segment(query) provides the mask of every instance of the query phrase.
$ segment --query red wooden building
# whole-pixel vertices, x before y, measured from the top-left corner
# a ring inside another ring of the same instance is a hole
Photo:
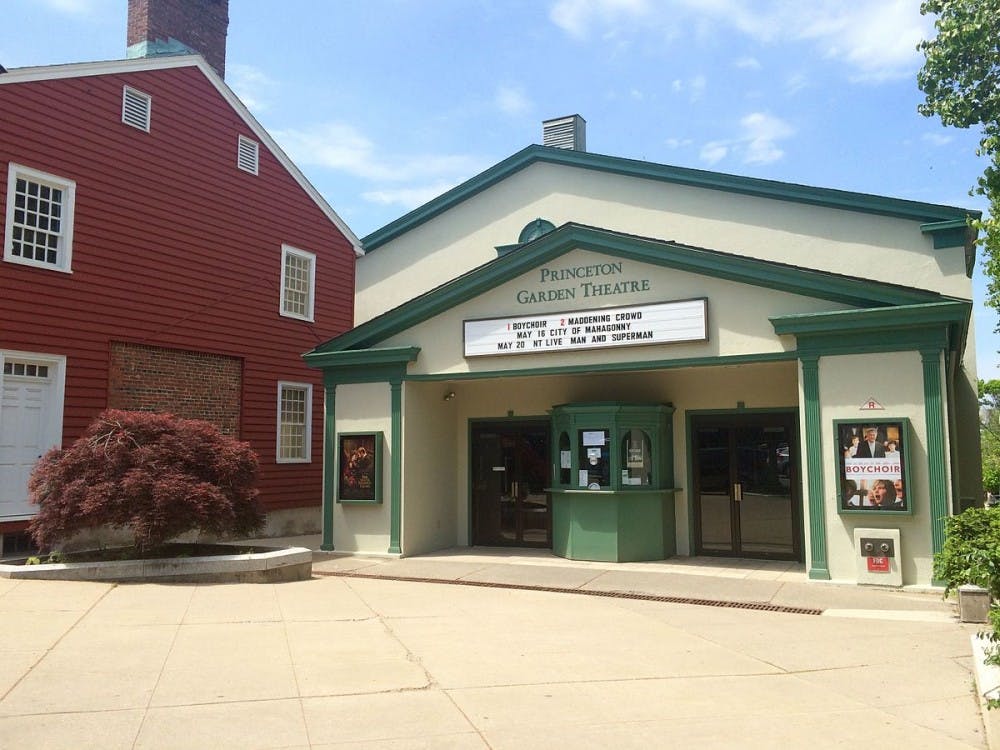
[[[260,457],[260,492],[275,534],[316,527],[322,493],[322,392],[320,371],[306,367],[299,355],[352,326],[356,237],[244,107],[215,70],[198,55],[165,55],[119,61],[16,69],[0,74],[0,232],[4,238],[0,275],[0,535],[22,529],[34,509],[27,503],[26,480],[37,457],[51,446],[70,443],[106,407],[168,411],[217,423],[227,432],[251,442]]]

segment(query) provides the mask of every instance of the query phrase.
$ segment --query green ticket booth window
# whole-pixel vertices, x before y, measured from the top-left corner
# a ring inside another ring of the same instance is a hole
[[[642,486],[647,487],[653,485],[653,472],[652,449],[650,437],[643,429],[630,429],[625,432],[621,442],[620,462],[623,487]]]
[[[559,484],[565,486],[570,484],[571,479],[572,459],[570,438],[568,432],[562,431],[559,435],[558,443],[559,479]]]
[[[611,466],[610,437],[609,429],[581,429],[578,433],[578,454],[579,476],[578,483],[581,488],[594,489],[610,488],[611,484]]]

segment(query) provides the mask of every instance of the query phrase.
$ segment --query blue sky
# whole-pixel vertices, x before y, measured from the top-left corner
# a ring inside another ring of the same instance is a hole
[[[923,59],[914,45],[933,34],[932,19],[919,15],[919,0],[423,0],[231,0],[226,80],[356,233],[361,237],[529,144],[541,142],[541,120],[579,112],[586,120],[589,151],[670,164],[985,210],[986,202],[967,193],[986,164],[974,154],[979,133],[946,128],[915,111],[922,98],[914,79]],[[126,0],[1,0],[5,23],[0,39],[0,64],[11,67],[122,58],[125,50]],[[1000,378],[996,313],[976,306],[979,377]],[[976,269],[977,297],[982,298],[982,274]]]

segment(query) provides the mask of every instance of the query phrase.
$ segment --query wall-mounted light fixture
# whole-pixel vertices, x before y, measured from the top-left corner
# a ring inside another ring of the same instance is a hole
[[[456,395],[454,391],[449,391],[444,394],[443,399],[445,401],[450,401],[454,399]]]

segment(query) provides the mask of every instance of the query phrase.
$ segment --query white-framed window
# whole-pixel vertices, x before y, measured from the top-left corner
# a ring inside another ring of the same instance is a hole
[[[278,413],[276,459],[277,463],[306,463],[311,461],[312,385],[283,381],[278,383]]]
[[[123,89],[122,112],[122,122],[126,124],[146,132],[150,132],[151,112],[151,96],[143,92],[126,85]]]
[[[280,315],[311,321],[314,317],[315,266],[316,259],[313,253],[297,249],[283,244],[282,250]]]
[[[237,164],[238,168],[254,175],[258,175],[259,171],[259,143],[242,135],[238,135]]]
[[[13,163],[9,163],[4,247],[4,260],[66,272],[71,270],[73,215],[76,187],[75,182]]]

